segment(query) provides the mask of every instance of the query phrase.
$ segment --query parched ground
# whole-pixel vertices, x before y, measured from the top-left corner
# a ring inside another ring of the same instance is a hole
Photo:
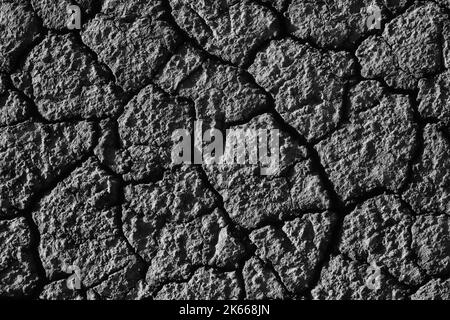
[[[1,0],[0,13],[0,297],[36,299],[450,299],[450,1],[376,0],[381,12],[381,29],[369,30],[366,23],[371,0],[102,0]],[[259,166],[193,165],[171,165],[172,132],[183,127],[192,132],[199,118],[206,128],[276,129],[280,131],[280,168],[274,176],[261,176]],[[68,30],[66,6],[76,2],[82,10],[82,30]],[[68,266],[77,266],[81,271],[79,288],[70,287]]]

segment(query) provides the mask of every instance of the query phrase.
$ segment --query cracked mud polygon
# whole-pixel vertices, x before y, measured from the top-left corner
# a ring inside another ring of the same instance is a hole
[[[450,299],[450,1],[366,0],[315,1],[303,0],[76,0],[0,0],[0,298],[59,300],[136,299],[426,299]],[[279,130],[280,169],[273,175],[261,175],[257,165],[172,164],[172,132],[183,127],[192,133],[197,120],[206,128]],[[81,29],[68,29],[68,5],[77,5],[81,10]],[[375,4],[380,8],[380,28],[369,28],[367,8]]]

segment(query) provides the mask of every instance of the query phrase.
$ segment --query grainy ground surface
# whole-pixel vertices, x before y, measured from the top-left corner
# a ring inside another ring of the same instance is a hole
[[[0,297],[61,299],[450,299],[450,0],[414,1],[403,0],[375,1],[381,9],[381,29],[369,30],[366,23],[369,0],[312,1],[306,0],[0,0]],[[261,176],[256,168],[245,166],[171,165],[172,131],[181,128],[192,130],[195,119],[202,119],[206,127],[280,129],[281,170],[274,176]],[[81,30],[68,30],[66,6],[78,3],[83,17]],[[79,266],[81,273],[81,289],[73,290],[67,286],[67,266]]]

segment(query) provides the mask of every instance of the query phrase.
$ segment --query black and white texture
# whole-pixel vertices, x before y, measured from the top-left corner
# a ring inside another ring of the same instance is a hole
[[[0,0],[0,298],[35,299],[450,299],[450,1],[364,0]],[[172,131],[183,127],[191,131],[197,119],[217,128],[259,128],[280,130],[280,169],[275,176],[263,176],[249,166],[171,165]],[[67,5],[78,4],[82,13],[82,30],[67,30]],[[366,9],[376,3],[381,9],[381,28],[368,30]],[[68,287],[67,265],[80,268],[80,287]]]

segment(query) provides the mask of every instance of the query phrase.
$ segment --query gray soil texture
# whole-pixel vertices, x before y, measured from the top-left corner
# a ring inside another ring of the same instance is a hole
[[[223,299],[450,300],[450,0],[331,0],[0,0],[0,298],[59,300]],[[261,165],[197,164],[173,164],[173,132],[180,128],[194,133],[196,120],[202,120],[204,129],[279,130],[280,166],[274,175],[261,175]],[[67,6],[77,4],[81,10],[81,29],[69,29]],[[368,23],[374,4],[379,8],[379,28]]]

